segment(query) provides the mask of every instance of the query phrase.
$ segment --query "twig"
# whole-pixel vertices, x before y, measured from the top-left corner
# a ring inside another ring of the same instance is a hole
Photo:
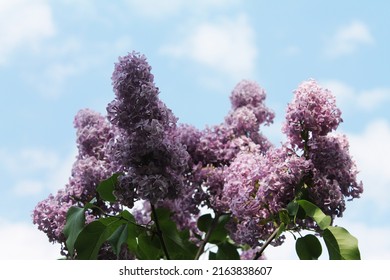
[[[194,260],[198,260],[200,256],[201,256],[204,251],[205,246],[210,238],[213,231],[217,225],[218,223],[219,217],[222,215],[218,213],[216,213],[214,218],[210,226],[210,227],[207,232],[204,239],[203,239],[201,244],[198,250],[194,259]]]
[[[165,254],[167,260],[170,260],[169,254],[165,243],[164,241],[163,234],[160,227],[156,211],[154,205],[151,203],[152,216],[156,226],[156,232],[160,240],[164,254]]]
[[[262,254],[266,248],[273,240],[276,236],[281,226],[278,226],[280,227],[276,228],[274,232],[273,232],[262,246],[259,251],[258,251],[253,259],[256,260],[261,257]]]

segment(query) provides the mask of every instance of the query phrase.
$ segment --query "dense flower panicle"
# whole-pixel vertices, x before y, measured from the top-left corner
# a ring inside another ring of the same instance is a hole
[[[238,84],[232,92],[231,97],[232,109],[226,117],[223,123],[199,130],[191,126],[185,125],[178,126],[178,139],[186,146],[191,158],[190,160],[192,167],[188,172],[194,177],[199,178],[193,186],[204,186],[205,192],[201,195],[197,188],[197,194],[202,197],[206,196],[206,205],[218,211],[222,211],[224,203],[222,200],[222,191],[225,179],[224,169],[229,166],[239,153],[244,152],[252,152],[265,153],[272,145],[259,131],[260,125],[264,123],[268,124],[272,122],[274,115],[264,104],[265,96],[265,92],[254,82],[244,80]]]
[[[170,110],[158,99],[159,90],[154,84],[154,77],[151,73],[151,68],[147,62],[146,57],[135,52],[123,57],[119,57],[119,62],[115,64],[115,69],[112,76],[112,83],[116,97],[107,107],[108,117],[111,123],[128,131],[131,131],[138,128],[147,121],[157,120],[167,128],[175,124],[176,119]]]
[[[337,108],[335,98],[329,90],[321,88],[315,80],[309,80],[302,83],[294,93],[293,101],[288,106],[286,116],[286,121],[284,125],[283,130],[289,138],[291,143],[296,145],[302,149],[305,138],[323,136],[337,128],[340,122],[342,122],[341,111]]]
[[[107,107],[108,117],[111,123],[120,129],[115,141],[112,141],[110,147],[113,165],[124,174],[116,191],[121,203],[130,206],[138,199],[146,199],[154,203],[161,199],[176,197],[184,183],[183,171],[187,169],[189,155],[184,146],[173,136],[177,120],[172,113],[158,97],[159,91],[154,84],[154,78],[151,72],[151,68],[143,55],[133,52],[124,57],[120,57],[112,76],[112,83],[116,97]]]
[[[71,176],[68,183],[65,188],[65,192],[69,195],[76,198],[81,201],[87,202],[93,198],[96,194],[96,188],[99,183],[112,175],[109,166],[105,161],[99,160],[94,157],[85,157],[81,159],[77,159],[72,168]]]
[[[264,155],[257,153],[240,153],[226,170],[225,180],[225,184],[223,188],[222,200],[227,208],[225,211],[230,210],[234,218],[234,225],[232,235],[236,242],[256,245],[247,232],[248,230],[259,241],[267,239],[275,228],[272,224],[265,222],[282,209],[286,207],[288,203],[294,199],[301,180],[308,175],[311,166],[311,162],[294,154],[285,147],[280,148],[272,148]],[[253,219],[256,223],[252,224]]]
[[[224,183],[222,197],[222,201],[225,207],[224,211],[227,212],[231,211],[232,214],[237,217],[244,217],[257,216],[260,209],[260,200],[255,199],[259,186],[258,182],[260,177],[261,156],[258,154],[247,152],[241,152],[234,160],[229,167],[227,167],[223,175]]]
[[[225,120],[228,125],[235,128],[236,131],[240,134],[245,134],[249,132],[256,132],[259,130],[260,124],[255,114],[252,110],[247,107],[239,107],[233,111],[227,116]]]
[[[308,145],[309,149],[309,156],[314,166],[314,176],[313,191],[311,197],[327,214],[340,217],[345,209],[345,198],[350,199],[359,198],[363,190],[362,182],[357,182],[357,170],[356,165],[349,153],[349,144],[345,135],[326,135],[328,136],[317,137],[314,141],[310,141]]]
[[[233,111],[243,107],[250,109],[256,117],[259,124],[266,123],[264,124],[268,124],[273,123],[274,113],[270,110],[264,105],[264,101],[266,97],[266,93],[256,82],[244,80],[239,83],[234,88],[230,97],[231,102]]]
[[[256,106],[261,103],[266,99],[266,94],[264,90],[255,82],[246,80],[243,80],[237,84],[233,90],[230,97],[232,108],[235,109],[249,105]]]
[[[107,144],[111,138],[113,138],[115,134],[114,128],[110,126],[105,117],[100,114],[89,109],[83,109],[78,112],[75,117],[74,122],[74,126],[77,130],[76,134],[77,138],[76,142],[78,147],[79,153],[78,158],[91,157],[95,157],[96,159],[103,160],[105,155],[105,151]]]
[[[270,149],[265,155],[260,168],[260,178],[258,183],[260,186],[256,196],[269,211],[274,214],[286,207],[288,203],[292,201],[298,192],[303,180],[309,176],[312,165],[311,161],[297,155],[287,148],[286,146],[281,146],[283,147]]]
[[[77,138],[78,154],[72,168],[70,177],[68,182],[63,189],[60,189],[55,196],[50,194],[48,198],[38,203],[33,212],[33,222],[38,225],[38,229],[46,233],[50,241],[56,241],[61,242],[65,241],[62,231],[66,221],[66,214],[70,206],[83,205],[96,196],[96,188],[99,183],[112,175],[111,165],[107,157],[107,144],[115,136],[115,128],[112,128],[106,120],[98,113],[88,109],[83,109],[78,112],[74,120],[74,125],[77,131]],[[118,204],[101,204],[100,207],[110,213],[114,213],[120,210]],[[87,213],[87,223],[93,220],[97,217],[92,216]]]
[[[34,209],[32,215],[33,223],[37,225],[39,230],[43,231],[48,237],[50,242],[65,242],[65,237],[62,232],[64,227],[66,223],[66,216],[68,209],[76,202],[68,196],[70,195],[66,195],[63,190],[59,190],[55,197],[50,193],[49,197],[44,200],[39,202]]]

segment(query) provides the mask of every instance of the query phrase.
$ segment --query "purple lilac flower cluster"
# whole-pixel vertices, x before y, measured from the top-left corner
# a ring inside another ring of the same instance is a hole
[[[62,232],[66,222],[66,213],[71,206],[83,206],[96,196],[96,188],[99,183],[111,175],[112,171],[110,163],[108,160],[106,148],[109,141],[114,136],[115,132],[103,116],[88,109],[84,109],[79,111],[75,117],[74,125],[77,130],[77,138],[78,154],[74,163],[69,180],[64,189],[60,189],[55,196],[50,194],[48,198],[38,203],[33,212],[33,223],[38,225],[38,229],[46,233],[51,242],[64,242],[65,238]],[[114,213],[119,210],[119,206],[115,204],[109,205],[98,201],[100,207],[109,213]],[[89,212],[86,215],[86,221],[89,222],[97,218]]]
[[[155,86],[151,68],[143,55],[135,52],[119,58],[112,76],[112,83],[116,98],[107,105],[107,118],[88,109],[82,110],[76,115],[74,123],[77,133],[78,154],[68,184],[55,195],[51,195],[36,206],[33,213],[33,222],[48,235],[50,241],[64,242],[63,230],[67,210],[74,205],[82,206],[96,196],[96,185],[114,173],[121,173],[114,191],[119,203],[110,204],[98,201],[102,211],[115,214],[124,206],[131,208],[139,224],[150,224],[151,203],[158,207],[169,207],[173,213],[172,217],[180,229],[189,229],[193,236],[200,235],[195,223],[202,207],[207,207],[220,214],[230,214],[231,218],[227,226],[231,238],[238,244],[249,244],[251,249],[243,252],[242,258],[247,258],[255,254],[259,247],[275,230],[275,217],[293,200],[303,195],[332,217],[341,216],[345,208],[345,199],[358,198],[363,190],[362,183],[357,183],[357,168],[349,153],[349,146],[346,137],[332,134],[342,120],[341,114],[330,91],[323,89],[312,79],[302,83],[294,93],[293,101],[288,105],[283,131],[287,136],[287,141],[279,147],[274,147],[260,131],[261,126],[273,123],[274,113],[265,106],[266,93],[256,82],[245,80],[241,81],[233,90],[230,97],[231,109],[222,123],[202,130],[187,124],[176,125],[177,119],[159,98],[159,89]],[[87,222],[98,218],[99,214],[87,212]],[[301,226],[313,227],[313,222],[300,220]],[[141,201],[142,208],[133,208],[135,201]],[[113,254],[107,250],[102,250],[103,256]],[[282,244],[282,236],[272,244]]]
[[[118,133],[111,143],[110,148],[112,156],[111,160],[117,171],[124,173],[119,178],[119,183],[116,189],[116,194],[121,203],[131,208],[136,199],[146,199],[155,204],[159,199],[172,198],[177,196],[182,187],[184,178],[183,173],[187,166],[189,156],[184,146],[171,135],[176,125],[176,119],[173,114],[158,97],[159,91],[154,82],[154,78],[150,71],[151,69],[143,55],[134,52],[120,58],[111,77],[116,98],[107,106],[108,117],[111,123],[119,128]]]
[[[312,165],[311,171],[311,175],[305,182],[308,188],[309,198],[327,214],[333,217],[341,217],[345,209],[345,198],[350,200],[354,198],[359,198],[363,190],[362,182],[357,181],[357,170],[356,165],[349,153],[349,144],[345,135],[338,135],[330,133],[336,130],[341,121],[341,111],[337,108],[334,96],[327,90],[320,87],[315,81],[311,79],[302,83],[295,92],[295,96],[293,102],[289,104],[286,116],[286,122],[283,128],[288,137],[289,142],[292,147],[298,147],[301,151],[303,157]]]
[[[356,166],[349,154],[348,147],[348,142],[345,136],[336,136],[328,133],[336,129],[341,120],[341,114],[335,103],[333,95],[327,90],[322,89],[314,80],[308,80],[300,85],[295,92],[293,102],[288,105],[286,120],[283,131],[287,134],[288,141],[278,148],[271,147],[261,154],[256,150],[240,152],[225,170],[223,188],[221,192],[226,211],[230,211],[234,217],[229,225],[232,239],[238,243],[256,246],[268,237],[275,229],[275,225],[271,222],[277,215],[279,211],[286,208],[289,202],[300,196],[305,192],[306,198],[313,202],[331,217],[340,217],[345,209],[345,199],[358,198],[363,190],[362,183],[357,181],[357,171]],[[301,221],[301,225],[310,228],[316,226],[310,221]],[[283,240],[279,239],[274,244],[279,244]]]

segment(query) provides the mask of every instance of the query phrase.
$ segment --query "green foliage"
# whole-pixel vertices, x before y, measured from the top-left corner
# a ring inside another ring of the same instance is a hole
[[[240,258],[239,253],[238,255],[237,247],[234,245],[226,241],[221,243],[218,246],[218,250],[215,256],[216,259],[219,260],[239,260]]]
[[[322,230],[323,230],[329,226],[330,226],[331,222],[331,217],[324,214],[322,210],[314,204],[306,200],[298,200],[297,203],[305,212],[307,216],[313,219]]]
[[[116,198],[114,194],[113,193],[117,182],[117,178],[121,175],[120,173],[116,173],[107,179],[102,181],[97,187],[97,189],[96,189],[100,197],[104,200],[110,202],[115,202],[116,200]]]
[[[358,246],[358,240],[348,232],[345,228],[341,227],[336,227],[330,226],[323,231],[323,237],[329,253],[329,258],[332,260],[360,260],[360,252]]]
[[[109,227],[105,225],[100,221],[94,221],[89,224],[85,226],[78,236],[75,243],[75,247],[77,254],[77,259],[92,260],[97,259],[98,253],[102,245],[107,239],[110,235],[110,231]]]
[[[298,200],[292,202],[288,205],[287,210],[290,216],[293,216],[294,222],[300,210],[304,210],[304,216],[299,218],[309,217],[314,220],[322,231],[322,235],[328,250],[330,260],[353,260],[360,259],[360,252],[358,248],[358,244],[357,239],[353,236],[344,228],[331,226],[331,217],[324,214],[320,208],[314,204],[306,200]],[[307,235],[304,237],[298,238],[296,242],[296,251],[300,259],[318,259],[322,252],[322,246],[315,235]]]
[[[163,234],[163,238],[169,254],[172,259],[194,259],[198,248],[194,244],[189,241],[189,231],[179,231],[175,222],[171,218],[171,212],[167,209],[161,208],[156,210],[156,212],[160,227]]]
[[[74,252],[74,246],[77,238],[79,234],[82,230],[84,226],[85,222],[85,209],[83,208],[73,206],[71,207],[70,207],[67,213],[66,223],[64,227],[63,232],[66,238],[66,242],[65,243],[67,248],[70,255],[71,256],[73,256]]]
[[[228,237],[228,232],[225,227],[226,223],[229,221],[230,217],[229,215],[223,215],[219,216],[217,221],[214,221],[211,214],[205,214],[201,216],[198,219],[197,225],[200,230],[206,233],[212,228],[211,234],[209,237],[208,242],[212,243],[213,244],[218,244],[225,241]]]
[[[83,207],[72,207],[68,210],[66,222],[63,232],[66,238],[66,247],[69,253],[70,257],[80,259],[97,259],[103,243],[109,245],[118,258],[124,245],[137,259],[152,260],[168,258],[180,260],[197,258],[204,250],[203,246],[199,247],[190,241],[190,234],[188,230],[179,230],[176,224],[172,219],[172,214],[168,209],[162,208],[154,209],[153,216],[154,223],[145,226],[137,224],[134,217],[129,211],[125,210],[114,216],[105,216],[103,212],[102,217],[90,223],[85,226],[85,212],[95,208],[100,209],[95,203],[101,199],[107,203],[115,202],[116,198],[113,193],[119,173],[101,182],[97,187],[98,197],[93,199]],[[344,228],[331,226],[331,217],[325,215],[321,209],[310,201],[299,199],[291,202],[275,216],[274,220],[262,221],[266,223],[273,222],[277,228],[277,232],[273,234],[272,238],[277,238],[285,231],[296,230],[295,226],[297,219],[311,219],[317,223],[328,250],[330,259],[344,260],[361,259],[357,239]],[[204,235],[195,235],[201,242],[214,244],[218,248],[216,252],[209,252],[207,257],[211,260],[236,260],[241,258],[238,252],[239,247],[231,241],[225,227],[230,218],[229,214],[219,214],[214,217],[210,214],[204,214],[198,218],[197,223],[198,228]],[[301,260],[316,260],[322,255],[322,247],[317,237],[311,233],[296,240],[296,252]]]
[[[320,256],[322,253],[322,247],[320,242],[316,236],[311,234],[309,234],[305,236],[297,239],[296,244],[296,251],[298,255],[301,260],[317,260]]]

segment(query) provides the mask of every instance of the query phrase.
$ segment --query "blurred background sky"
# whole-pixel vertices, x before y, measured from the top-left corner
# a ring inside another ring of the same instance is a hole
[[[292,100],[292,92],[305,79],[314,78],[323,86],[332,90],[343,113],[344,122],[337,131],[349,136],[351,153],[358,165],[365,189],[363,197],[349,203],[342,219],[336,220],[336,224],[344,226],[358,238],[362,259],[390,259],[390,76],[390,1],[329,0],[325,1],[205,0],[190,1],[170,0],[115,1],[89,0],[0,0],[0,94],[1,98],[0,121],[0,259],[54,259],[60,255],[58,245],[51,245],[44,234],[36,229],[31,220],[31,213],[36,204],[66,184],[76,153],[75,133],[73,119],[78,110],[87,107],[105,114],[106,106],[114,97],[111,85],[111,74],[117,58],[135,50],[146,55],[161,93],[160,97],[172,110],[182,123],[190,123],[200,128],[222,122],[230,108],[229,95],[234,86],[242,79],[256,80],[267,92],[266,104],[276,113],[275,124],[262,130],[276,146],[284,139],[281,130],[287,103]],[[296,259],[293,240],[290,236],[285,245],[266,251],[269,259]]]

